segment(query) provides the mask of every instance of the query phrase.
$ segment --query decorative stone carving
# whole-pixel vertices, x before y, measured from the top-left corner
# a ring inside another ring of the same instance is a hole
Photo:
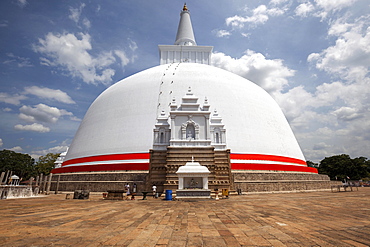
[[[189,87],[188,91],[184,97],[182,97],[181,105],[177,108],[176,100],[173,98],[170,109],[171,127],[171,135],[170,146],[198,146],[202,147],[211,145],[210,135],[209,128],[209,120],[210,114],[208,100],[206,99],[202,108],[198,102],[198,98],[192,92],[191,88]]]
[[[170,135],[170,130],[168,121],[168,117],[166,115],[164,111],[162,111],[160,115],[157,119],[157,122],[154,129],[154,136],[153,141],[154,139],[153,148],[155,150],[166,150],[168,145],[169,145]]]
[[[210,122],[210,134],[212,138],[212,142],[211,145],[215,147],[216,150],[221,150],[226,149],[226,129],[224,128],[224,124],[222,123],[222,119],[219,115],[216,109],[214,112],[211,118]]]

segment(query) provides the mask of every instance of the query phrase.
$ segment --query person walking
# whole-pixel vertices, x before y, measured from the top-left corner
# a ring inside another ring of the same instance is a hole
[[[152,189],[153,194],[153,198],[156,198],[156,190],[157,188],[155,184],[153,184]]]
[[[125,186],[126,192],[126,196],[127,196],[126,198],[127,200],[130,194],[130,186],[128,182]]]
[[[135,200],[136,190],[137,192],[137,187],[136,183],[134,183],[132,188],[131,199],[131,200]]]

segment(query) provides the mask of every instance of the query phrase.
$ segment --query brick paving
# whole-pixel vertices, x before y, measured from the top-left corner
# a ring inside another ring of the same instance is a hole
[[[90,200],[66,200],[64,194],[33,198],[0,200],[0,246],[128,246],[132,247],[157,246],[231,246],[358,246],[370,246],[370,188],[360,188],[356,192],[320,192],[232,196],[228,199],[186,202],[182,201],[165,201],[153,198],[143,201],[140,196],[134,201],[113,201],[103,200],[101,194],[90,195]]]

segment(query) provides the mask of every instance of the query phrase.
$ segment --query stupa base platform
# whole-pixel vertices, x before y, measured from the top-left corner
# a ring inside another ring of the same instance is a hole
[[[331,186],[336,181],[330,181],[330,178],[326,175],[310,173],[289,172],[259,171],[233,171],[232,173],[235,190],[239,189],[243,194],[248,193],[275,192],[275,193],[284,192],[298,192],[309,191],[330,190]]]
[[[270,192],[276,193],[283,192],[300,192],[307,191],[330,190],[332,184],[336,184],[336,181],[331,181],[327,175],[308,173],[261,171],[232,171],[232,185],[227,187],[224,185],[209,185],[211,190],[216,188],[220,190],[225,187],[231,191],[240,189],[243,194],[247,193]],[[137,183],[138,192],[146,191],[150,191],[152,183],[148,172],[142,171],[121,171],[119,172],[97,172],[73,173],[55,174],[52,176],[51,191],[55,191],[57,187],[59,192],[64,191],[87,190],[94,192],[105,192],[109,190],[120,190],[124,189],[124,185],[128,182],[131,186],[133,183]],[[173,187],[167,188],[176,192],[178,184],[173,184]],[[157,186],[157,192],[163,192],[158,184]],[[58,184],[58,178],[60,174],[59,185]]]
[[[67,173],[55,174],[52,176],[51,187],[51,191],[67,191],[84,190],[88,190],[92,192],[106,192],[110,190],[123,190],[128,182],[131,186],[135,183],[137,186],[137,191],[147,191],[146,185],[148,172],[144,171],[109,171],[107,172],[89,172]]]

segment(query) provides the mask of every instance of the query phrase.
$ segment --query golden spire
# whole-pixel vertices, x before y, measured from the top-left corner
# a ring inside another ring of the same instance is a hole
[[[186,3],[184,3],[183,11],[188,11],[188,9],[186,5]]]

